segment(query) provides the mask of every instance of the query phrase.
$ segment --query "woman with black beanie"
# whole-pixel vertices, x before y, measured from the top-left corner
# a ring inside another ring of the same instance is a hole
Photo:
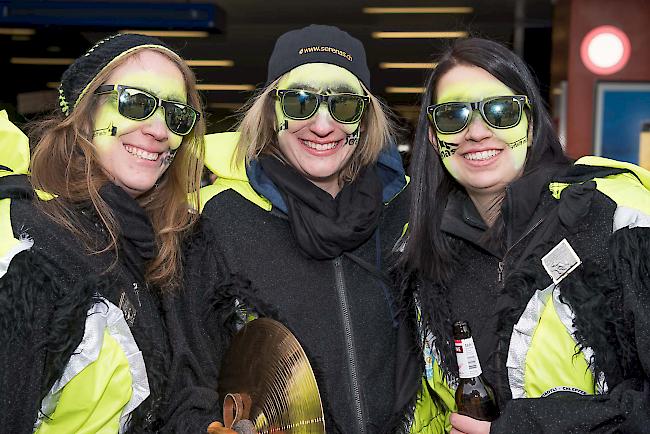
[[[178,290],[182,277],[180,245],[197,216],[188,212],[187,197],[192,191],[197,204],[204,129],[194,75],[177,53],[156,38],[131,34],[118,34],[99,41],[64,72],[59,90],[59,111],[33,128],[35,147],[30,166],[27,139],[1,113],[0,170],[0,337],[0,431],[18,433],[158,432],[166,421],[161,414],[171,353],[162,307],[164,295]]]

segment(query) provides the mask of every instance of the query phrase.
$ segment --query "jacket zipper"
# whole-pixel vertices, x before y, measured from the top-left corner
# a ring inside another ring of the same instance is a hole
[[[514,247],[525,238],[539,226],[544,220],[544,218],[542,218],[538,221],[525,233],[513,244],[508,248],[504,255],[502,259],[498,264],[498,282],[503,282],[503,274],[505,262],[507,256]]]
[[[334,267],[337,292],[341,308],[348,358],[348,365],[355,409],[358,425],[357,433],[361,434],[365,434],[366,430],[363,413],[361,400],[359,380],[358,376],[356,354],[353,342],[353,333],[351,324],[349,308],[342,266],[342,261],[341,257],[336,257],[333,263]]]

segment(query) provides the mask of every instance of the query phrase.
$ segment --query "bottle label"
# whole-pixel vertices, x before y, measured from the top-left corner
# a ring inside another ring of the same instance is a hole
[[[460,340],[455,340],[455,348],[459,370],[459,378],[471,378],[476,377],[482,374],[481,368],[477,353],[474,344],[472,337]]]

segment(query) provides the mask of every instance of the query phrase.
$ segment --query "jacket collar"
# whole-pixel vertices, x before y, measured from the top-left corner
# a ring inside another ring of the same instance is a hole
[[[542,194],[546,191],[551,178],[566,165],[547,164],[532,170],[507,186],[504,199],[501,208],[501,212],[506,229],[506,245],[501,248],[487,244],[483,238],[488,228],[471,199],[464,190],[458,189],[451,193],[444,211],[441,227],[443,231],[466,240],[499,258],[503,257],[504,249],[511,246],[536,223],[535,214]]]

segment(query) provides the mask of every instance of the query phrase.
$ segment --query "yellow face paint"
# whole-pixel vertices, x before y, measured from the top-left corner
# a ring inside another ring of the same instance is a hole
[[[308,119],[296,120],[287,118],[283,113],[280,101],[277,99],[275,106],[276,118],[278,125],[278,146],[285,159],[302,175],[319,187],[334,196],[340,191],[339,174],[344,169],[357,148],[360,131],[360,121],[350,124],[344,124],[336,121],[329,112],[327,103],[322,101],[315,114]],[[325,95],[341,93],[365,94],[358,79],[350,72],[338,66],[322,63],[300,65],[286,74],[278,82],[278,89],[292,89],[308,91]]]
[[[474,200],[475,204],[493,204],[497,202],[508,185],[522,175],[529,143],[528,134],[528,120],[525,110],[518,124],[510,128],[502,129],[491,127],[483,118],[479,110],[473,110],[464,129],[454,134],[442,134],[431,128],[431,139],[439,149],[442,161],[447,171],[467,192]],[[441,76],[436,85],[436,104],[455,102],[470,103],[477,103],[493,97],[504,96],[511,96],[515,94],[510,88],[484,69],[471,65],[461,64],[452,68]]]
[[[296,67],[284,75],[278,83],[278,89],[293,89],[304,90],[322,94],[351,93],[363,95],[364,91],[357,77],[349,71],[339,66],[323,63],[310,63]],[[277,99],[275,105],[276,116],[279,134],[288,129],[290,125],[308,122],[316,116],[322,113],[329,115],[327,104],[323,101],[313,117],[305,120],[292,120],[284,115],[279,99]],[[349,140],[358,140],[358,132],[359,122],[351,124],[338,124],[349,135],[357,135],[356,139],[353,137]]]
[[[143,120],[131,120],[120,114],[118,110],[118,91],[113,91],[107,94],[95,95],[86,95],[85,98],[97,98],[99,105],[94,114],[94,129],[93,142],[99,162],[113,183],[121,187],[135,197],[151,189],[171,164],[175,153],[183,141],[183,137],[175,134],[166,126],[164,109],[159,106],[150,117]],[[122,64],[114,69],[102,85],[120,85],[139,89],[161,99],[186,103],[187,99],[184,77],[177,65],[165,55],[152,50],[144,50],[129,58]]]
[[[105,97],[97,112],[95,123],[95,130],[93,142],[99,147],[110,146],[113,142],[111,135],[114,131],[118,134],[138,128],[142,121],[128,119],[118,112],[117,92],[113,92]],[[152,75],[147,72],[132,72],[116,78],[119,82],[107,84],[119,84],[140,89],[160,98],[183,103],[187,102],[184,83],[169,77]],[[182,136],[176,135],[170,131],[169,146],[172,151],[176,150],[182,142]],[[164,123],[164,109],[159,107],[151,117],[156,117]]]
[[[454,102],[478,102],[490,97],[499,96],[510,96],[515,94],[510,89],[498,80],[475,81],[468,83],[455,83],[444,88],[438,96],[437,103]],[[490,129],[496,137],[507,144],[512,149],[514,169],[519,170],[525,163],[528,145],[528,118],[525,110],[518,124],[511,128],[502,129],[494,128],[485,123],[486,127]],[[436,131],[440,153],[447,170],[453,174],[454,167],[449,158],[455,153],[457,146],[462,140],[462,135],[466,133],[467,128],[455,134],[443,134]],[[479,111],[475,110],[471,115],[470,123],[475,121],[476,117],[481,118],[480,121],[484,122]]]

